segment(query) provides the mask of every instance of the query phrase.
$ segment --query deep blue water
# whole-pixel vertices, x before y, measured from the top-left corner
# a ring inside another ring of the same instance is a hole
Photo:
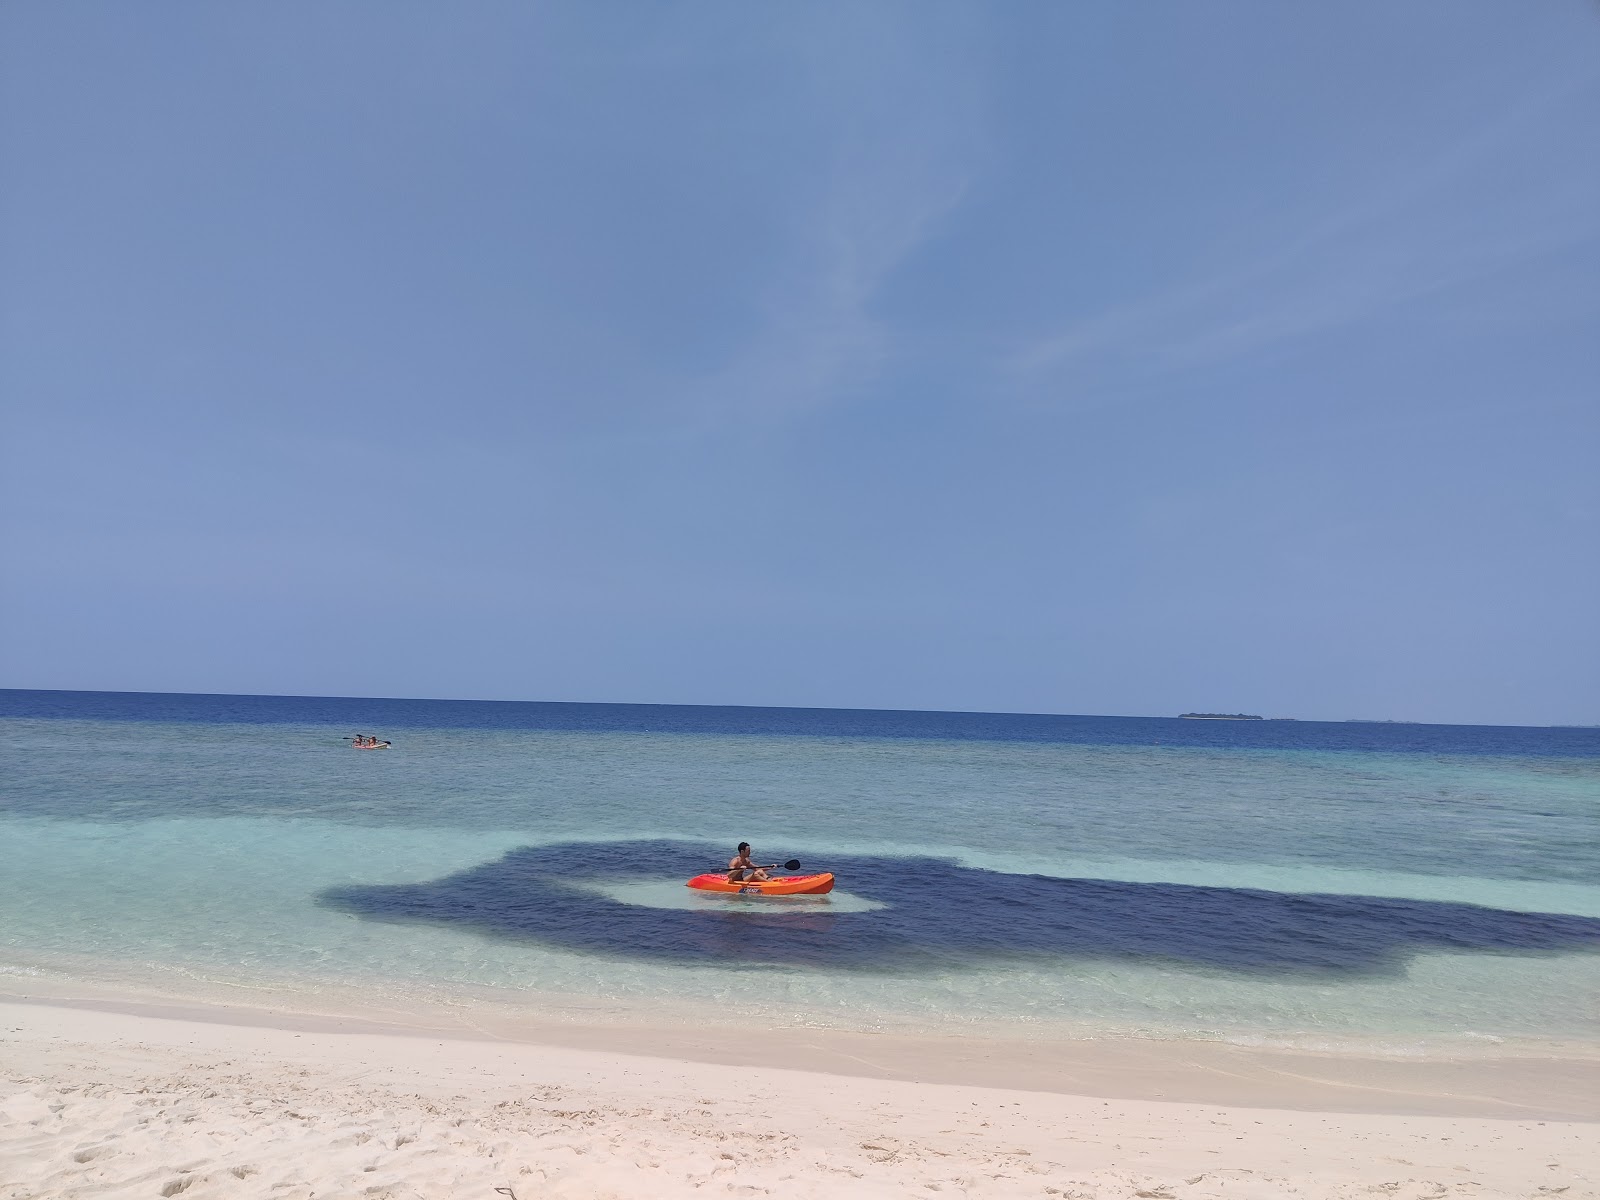
[[[1543,757],[1600,757],[1600,727],[1461,726],[1355,721],[1348,722],[1195,720],[1182,718],[755,707],[327,697],[254,696],[0,689],[0,717],[113,721],[165,721],[201,724],[323,724],[355,730],[445,729],[620,732],[1000,742]]]
[[[469,870],[415,884],[335,887],[318,898],[332,908],[380,920],[419,920],[586,953],[704,966],[781,965],[895,972],[982,966],[1034,956],[1083,961],[1118,959],[1242,973],[1329,979],[1396,974],[1419,952],[1534,953],[1600,950],[1600,918],[1510,912],[1480,905],[1351,895],[1285,894],[1265,890],[1046,877],[973,869],[946,860],[832,855],[826,865],[881,908],[839,913],[805,899],[719,898],[697,910],[642,909],[581,888],[605,870],[596,863],[637,863],[687,878],[720,859],[722,847],[664,840],[523,847]]]

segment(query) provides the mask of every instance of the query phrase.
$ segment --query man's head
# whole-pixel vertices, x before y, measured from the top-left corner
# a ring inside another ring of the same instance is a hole
[[[748,842],[742,842],[738,844],[737,851],[740,856],[746,856],[750,853],[751,847]]]

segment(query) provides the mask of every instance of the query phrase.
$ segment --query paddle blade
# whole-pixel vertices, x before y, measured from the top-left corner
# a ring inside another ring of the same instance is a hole
[[[798,870],[801,866],[800,860],[792,859],[782,864],[785,870]]]

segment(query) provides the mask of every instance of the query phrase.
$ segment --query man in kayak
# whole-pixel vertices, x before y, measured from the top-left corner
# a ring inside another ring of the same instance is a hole
[[[751,858],[751,848],[749,842],[740,842],[736,854],[728,863],[728,883],[767,881],[770,877],[764,869],[754,864]]]

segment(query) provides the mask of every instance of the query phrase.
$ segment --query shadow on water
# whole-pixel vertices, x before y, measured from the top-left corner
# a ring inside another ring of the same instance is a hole
[[[1251,974],[1345,977],[1396,974],[1418,952],[1539,953],[1600,950],[1600,918],[1507,911],[1463,903],[1021,875],[969,868],[940,859],[833,856],[825,864],[849,891],[887,906],[870,912],[830,912],[815,903],[798,912],[781,900],[728,899],[699,911],[629,905],[581,886],[608,875],[688,878],[725,858],[725,849],[672,840],[527,846],[460,873],[418,884],[345,886],[322,892],[320,904],[369,919],[436,923],[577,952],[679,964],[801,966],[899,973],[989,964],[1034,956],[1148,961]]]

